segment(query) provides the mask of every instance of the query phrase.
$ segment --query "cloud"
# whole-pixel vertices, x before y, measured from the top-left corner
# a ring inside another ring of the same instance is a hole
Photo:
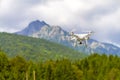
[[[81,31],[92,30],[96,32],[94,36],[92,37],[100,41],[107,41],[107,40],[116,42],[120,44],[120,38],[118,38],[118,36],[120,33],[120,25],[119,21],[120,17],[120,1],[118,0],[1,0],[0,5],[0,31],[1,31],[14,32],[19,30],[22,29],[27,26],[29,22],[37,19],[46,21],[49,24],[53,25],[57,25],[62,26],[62,28],[68,31],[73,30],[71,29],[76,29],[77,34],[78,33]],[[9,28],[9,31],[8,30]]]

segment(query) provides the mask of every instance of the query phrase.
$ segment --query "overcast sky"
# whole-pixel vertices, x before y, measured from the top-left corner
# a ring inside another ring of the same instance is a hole
[[[111,42],[115,44],[119,44],[120,46],[120,0],[0,0],[0,31],[11,32],[15,32],[20,30],[26,27],[29,23],[29,22],[39,19],[37,20],[42,20],[51,25],[58,25],[62,27],[64,29],[68,31],[75,30],[75,32],[79,33],[82,31],[86,31],[93,30],[95,33],[93,37],[95,39],[100,41]]]

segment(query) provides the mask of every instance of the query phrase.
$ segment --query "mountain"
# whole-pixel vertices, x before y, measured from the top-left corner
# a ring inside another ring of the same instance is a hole
[[[112,44],[101,42],[95,40],[91,40],[91,43],[89,40],[89,45],[92,50],[92,52],[103,53],[107,54],[120,55],[120,48]]]
[[[22,56],[26,59],[28,60],[39,61],[43,61],[51,59],[54,60],[63,58],[67,58],[72,60],[79,59],[80,59],[86,56],[86,54],[83,54],[79,52],[74,50],[62,45],[55,43],[47,41],[47,40],[35,38],[23,36],[14,34],[4,33],[0,33],[0,50],[4,51],[7,55],[7,56],[11,57],[18,56],[16,55]]]
[[[43,21],[41,21],[37,20],[32,22],[23,30],[15,33],[18,34],[24,35],[28,36],[38,31],[44,26],[50,26],[47,24]]]
[[[89,47],[87,48],[81,45],[79,45],[76,47],[74,47],[72,42],[70,40],[70,35],[67,31],[63,30],[60,26],[51,26],[47,24],[47,26],[45,22],[44,21],[45,25],[42,26],[39,28],[40,27],[35,23],[38,22],[39,26],[41,24],[42,25],[40,21],[36,20],[38,21],[35,21],[31,22],[28,26],[28,27],[23,30],[19,32],[17,32],[17,34],[22,35],[29,36],[37,38],[42,38],[50,41],[59,43],[74,49],[84,53],[89,53],[87,54],[92,53],[103,53],[107,54],[120,55],[120,48],[112,44],[100,42],[93,39],[91,39],[88,41]],[[27,28],[28,31],[29,29],[29,33],[32,33],[28,35],[27,35],[22,32],[24,32],[27,33],[25,32]],[[36,31],[33,29],[38,27],[39,29],[36,30]],[[31,29],[30,24],[34,24]],[[34,30],[34,31],[30,32],[30,30]],[[21,33],[23,34],[20,34]]]

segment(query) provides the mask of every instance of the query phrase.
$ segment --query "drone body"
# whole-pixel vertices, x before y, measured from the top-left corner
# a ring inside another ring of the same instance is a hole
[[[93,32],[91,30],[90,32],[82,34],[74,34],[72,31],[70,35],[71,35],[71,40],[75,41],[74,42],[74,46],[76,46],[79,41],[80,46],[82,44],[84,44],[87,48],[88,43],[87,43],[89,38]]]

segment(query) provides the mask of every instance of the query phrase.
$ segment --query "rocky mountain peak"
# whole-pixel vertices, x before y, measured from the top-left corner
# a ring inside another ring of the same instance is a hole
[[[34,30],[32,29],[36,30],[40,30],[41,28],[42,27],[46,25],[49,25],[43,21],[36,20],[36,21],[31,22],[28,26],[27,28],[30,30]]]
[[[46,22],[37,20],[30,22],[26,28],[21,31],[17,32],[16,34],[24,35],[29,36],[34,33],[40,31],[41,28],[45,26],[49,26]]]

